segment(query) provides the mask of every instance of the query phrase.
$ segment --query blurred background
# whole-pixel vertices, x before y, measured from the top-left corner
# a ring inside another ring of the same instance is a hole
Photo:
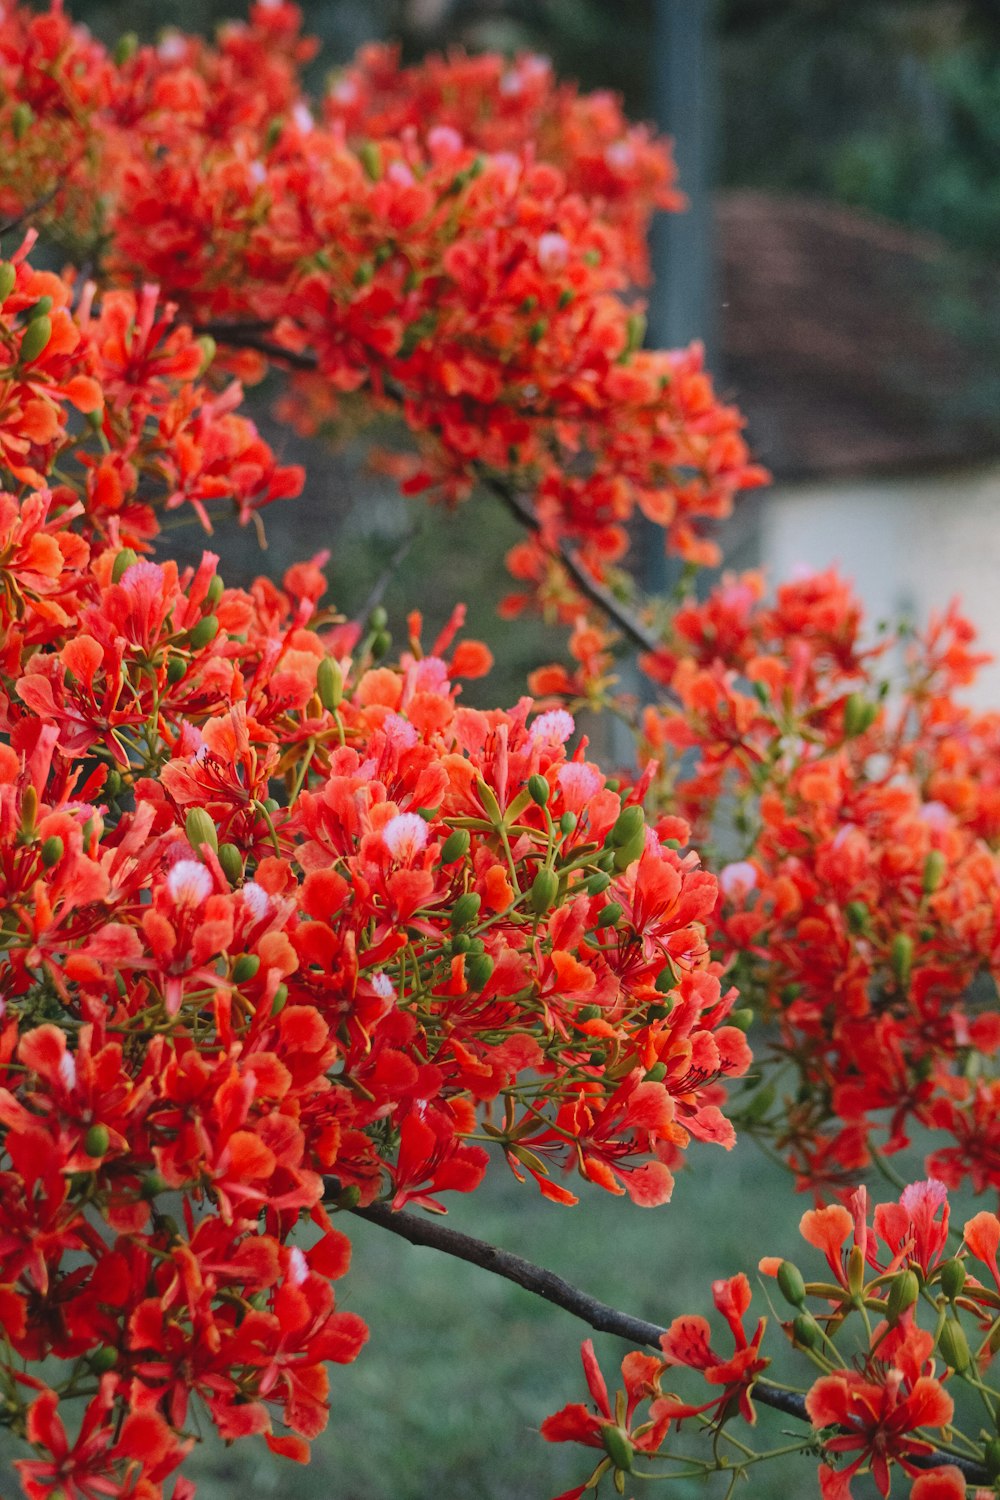
[[[633,117],[654,119],[672,137],[691,210],[656,227],[649,330],[658,344],[704,338],[719,387],[746,412],[751,443],[776,482],[743,503],[722,537],[729,567],[765,566],[773,578],[835,562],[858,582],[875,618],[925,617],[959,594],[994,651],[1000,640],[1000,0],[482,0],[305,0],[307,27],[324,39],[315,84],[367,40],[397,38],[410,58],[447,46],[545,51],[562,75],[623,93]],[[353,1370],[334,1370],[331,1428],[304,1472],[258,1452],[205,1443],[198,1474],[204,1500],[229,1500],[242,1488],[266,1500],[542,1500],[586,1475],[578,1451],[545,1446],[535,1431],[542,1415],[584,1394],[577,1355],[583,1328],[505,1283],[351,1221],[356,1257],[341,1300],[370,1319],[373,1340]],[[658,1321],[709,1307],[709,1282],[765,1252],[794,1253],[801,1210],[781,1172],[747,1145],[726,1156],[716,1148],[695,1148],[670,1206],[650,1213],[591,1189],[581,1210],[558,1209],[503,1178],[450,1210],[452,1222],[549,1266],[598,1296]],[[363,609],[389,555],[417,521],[422,528],[387,588],[392,625],[416,604],[435,627],[459,597],[470,601],[470,626],[498,649],[498,674],[478,689],[495,702],[519,696],[527,669],[556,653],[542,627],[495,620],[513,522],[481,498],[451,517],[425,516],[364,470],[356,453],[313,448],[274,426],[265,389],[253,396],[255,414],[281,450],[309,467],[306,499],[265,512],[270,550],[261,556],[252,532],[223,527],[212,541],[233,584],[329,546],[332,594],[348,616]],[[151,40],[165,24],[206,30],[235,11],[229,0],[74,0],[73,12],[109,41],[129,29]],[[756,1471],[739,1493],[756,1500],[814,1494],[814,1464],[798,1459],[781,1473]],[[196,555],[206,539],[194,528],[170,537],[171,549]],[[663,582],[658,557],[637,558],[647,585]],[[623,1350],[606,1338],[602,1357],[609,1376]],[[706,1488],[689,1481],[671,1486],[671,1497],[703,1495]],[[1000,673],[992,673],[981,696],[1000,704]],[[0,1495],[18,1492],[0,1468]]]

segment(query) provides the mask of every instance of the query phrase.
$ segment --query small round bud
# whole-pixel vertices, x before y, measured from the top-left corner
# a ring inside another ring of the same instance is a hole
[[[0,306],[4,303],[10,295],[16,284],[16,268],[11,262],[2,262],[0,266]]]
[[[155,1170],[148,1173],[142,1178],[141,1187],[141,1194],[144,1199],[152,1199],[167,1189],[168,1184],[160,1172]]]
[[[964,1263],[956,1258],[951,1258],[943,1263],[939,1268],[941,1289],[946,1297],[953,1302],[960,1294],[966,1282],[966,1269]]]
[[[489,981],[493,974],[495,965],[492,957],[486,953],[471,953],[467,959],[465,965],[465,975],[470,988],[476,991],[482,990]]]
[[[611,875],[604,871],[599,871],[588,878],[584,883],[584,888],[589,895],[599,895],[608,889],[611,883]]]
[[[283,1009],[287,1001],[289,992],[287,984],[280,983],[275,992],[271,1007],[270,1014],[272,1018],[277,1016]]]
[[[454,829],[445,840],[441,849],[440,860],[443,865],[452,864],[465,857],[469,850],[471,841],[469,831],[465,829]]]
[[[102,1158],[109,1149],[110,1141],[109,1131],[103,1124],[95,1123],[90,1126],[85,1134],[83,1143],[86,1154],[93,1158]]]
[[[729,1016],[729,1023],[741,1031],[746,1032],[752,1023],[754,1018],[754,1014],[752,1009],[748,1007],[741,1007],[732,1011]]]
[[[127,547],[122,549],[116,554],[112,569],[112,581],[118,584],[126,570],[138,561],[138,555],[132,547]]]
[[[219,630],[219,620],[215,614],[207,614],[201,618],[189,633],[190,646],[196,650],[200,650],[209,645],[215,638]]]
[[[474,923],[478,916],[481,905],[481,896],[475,892],[466,892],[457,899],[451,913],[451,925],[453,930],[457,931]]]
[[[51,338],[52,330],[51,319],[46,315],[41,315],[27,324],[22,337],[20,349],[20,360],[22,364],[30,363],[39,358],[46,348]]]
[[[94,1350],[88,1361],[93,1371],[98,1374],[106,1373],[114,1367],[118,1359],[118,1351],[110,1345],[103,1345]]]
[[[661,1061],[655,1064],[645,1072],[645,1081],[660,1082],[666,1075],[667,1070],[666,1064]]]
[[[805,1301],[806,1293],[804,1281],[800,1269],[793,1263],[785,1260],[780,1263],[777,1274],[777,1283],[782,1295],[790,1305],[801,1308]]]
[[[214,607],[219,601],[224,592],[225,586],[221,575],[216,573],[211,577],[206,594],[206,599],[210,606]]]
[[[260,968],[261,960],[257,954],[241,954],[237,959],[233,967],[232,976],[234,983],[238,985],[249,982],[256,976]]]
[[[182,656],[172,655],[167,659],[166,673],[168,684],[175,685],[180,682],[186,674],[188,664]]]
[[[960,1373],[967,1369],[971,1362],[971,1355],[965,1331],[960,1322],[952,1315],[945,1319],[937,1339],[937,1346],[941,1355],[948,1367]]]
[[[530,776],[527,784],[529,793],[532,799],[538,806],[543,807],[547,804],[550,794],[550,787],[546,778],[538,773],[534,773]]]
[[[242,879],[244,871],[243,859],[237,846],[229,841],[219,846],[218,853],[220,865],[230,883],[234,885]]]
[[[597,928],[616,927],[624,915],[622,906],[617,902],[609,902],[601,911],[597,919]]]
[[[41,859],[44,867],[50,869],[57,865],[64,855],[64,840],[56,834],[45,839],[41,847]]]
[[[890,959],[893,972],[901,987],[905,988],[908,984],[912,963],[914,947],[913,940],[908,934],[898,933],[894,938],[891,946]]]
[[[185,830],[188,842],[197,854],[206,843],[214,852],[218,852],[218,836],[214,822],[210,816],[203,808],[195,807],[188,810],[185,821]]]
[[[895,1326],[904,1311],[915,1304],[919,1296],[919,1279],[914,1271],[907,1269],[898,1273],[891,1282],[887,1302],[887,1308],[890,1325]]]
[[[623,848],[634,838],[637,833],[645,830],[645,817],[643,809],[635,804],[622,809],[610,833],[610,842],[614,848]]]
[[[532,911],[539,916],[551,908],[556,898],[558,890],[558,879],[555,872],[543,866],[535,876],[529,893],[529,905]]]
[[[804,1349],[814,1349],[822,1340],[822,1331],[816,1319],[810,1313],[800,1313],[793,1321],[792,1329],[795,1343]]]
[[[388,614],[384,607],[380,605],[376,605],[370,612],[368,620],[369,627],[374,631],[385,630],[388,624]]]
[[[332,658],[326,657],[320,661],[317,670],[317,690],[323,707],[332,712],[339,708],[343,695],[343,674],[338,664]]]

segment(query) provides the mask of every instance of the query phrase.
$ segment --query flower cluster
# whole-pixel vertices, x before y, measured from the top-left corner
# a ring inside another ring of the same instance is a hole
[[[576,1500],[610,1474],[620,1494],[638,1462],[654,1457],[677,1465],[676,1476],[722,1468],[737,1475],[771,1454],[752,1451],[725,1427],[737,1415],[752,1426],[757,1420],[752,1398],[803,1417],[813,1430],[780,1452],[820,1452],[819,1490],[824,1500],[852,1500],[854,1478],[870,1472],[880,1495],[888,1498],[897,1470],[911,1479],[910,1500],[965,1500],[969,1475],[991,1485],[1000,1475],[1000,1440],[988,1432],[971,1442],[954,1429],[955,1403],[948,1388],[955,1379],[977,1390],[995,1427],[999,1401],[988,1375],[997,1353],[997,1313],[1000,1308],[1000,1219],[986,1211],[968,1221],[958,1253],[950,1254],[947,1190],[932,1179],[906,1186],[898,1202],[878,1204],[869,1224],[867,1193],[857,1189],[847,1207],[837,1204],[808,1211],[801,1220],[802,1237],[827,1260],[822,1279],[806,1280],[794,1262],[768,1256],[760,1264],[794,1314],[781,1324],[790,1343],[817,1370],[811,1385],[800,1394],[771,1384],[764,1373],[770,1362],[760,1351],[767,1319],[759,1318],[751,1336],[745,1326],[752,1291],[744,1274],[713,1284],[713,1302],[730,1330],[733,1353],[716,1352],[708,1322],[700,1316],[677,1317],[661,1337],[662,1356],[631,1352],[622,1363],[623,1389],[612,1406],[589,1340],[583,1347],[584,1369],[595,1409],[573,1403],[546,1420],[541,1431],[550,1442],[577,1442],[601,1451],[602,1457],[588,1480],[559,1499]],[[680,1446],[684,1423],[693,1418],[715,1429],[717,1460],[701,1461]],[[686,1400],[663,1387],[682,1368],[695,1372],[708,1388],[707,1399]]]
[[[690,557],[711,555],[698,523],[726,512],[736,492],[762,477],[748,461],[738,413],[716,401],[697,349],[674,354],[642,350],[642,311],[625,296],[652,208],[670,201],[670,169],[662,145],[625,126],[616,102],[557,89],[549,71],[526,59],[505,71],[499,61],[431,63],[401,73],[387,54],[369,54],[315,107],[302,95],[297,71],[311,48],[300,39],[294,6],[258,4],[248,24],[224,27],[216,46],[172,33],[157,47],[107,54],[57,8],[41,16],[13,7],[0,20],[0,206],[13,215],[34,204],[54,234],[117,281],[154,281],[190,320],[242,349],[232,357],[238,374],[260,374],[264,351],[300,370],[284,408],[307,426],[328,422],[362,388],[367,408],[400,412],[419,443],[406,483],[457,498],[484,475],[535,498],[543,548],[568,539],[598,572],[627,547],[625,523],[639,509],[665,527],[669,546]],[[418,131],[413,119],[452,91],[465,102],[454,121]]]
[[[622,795],[588,759],[568,713],[464,708],[458,681],[489,671],[487,648],[457,639],[461,609],[429,652],[413,615],[408,649],[389,665],[380,639],[323,607],[322,558],[244,591],[225,588],[212,553],[186,572],[146,554],[164,509],[229,496],[243,514],[295,485],[234,406],[238,390],[215,396],[200,383],[207,350],[156,306],[155,293],[83,293],[74,312],[69,282],[33,271],[24,254],[1,266],[0,341],[10,350],[1,420],[9,491],[0,494],[0,950],[0,1387],[3,1415],[39,1453],[20,1468],[29,1497],[157,1494],[187,1453],[200,1410],[226,1440],[262,1432],[275,1451],[300,1460],[327,1420],[328,1364],[353,1360],[367,1333],[358,1316],[337,1309],[330,1282],[347,1271],[350,1246],[329,1212],[381,1198],[443,1212],[445,1194],[477,1187],[492,1149],[557,1203],[575,1202],[566,1173],[651,1206],[670,1198],[673,1166],[691,1137],[732,1144],[721,1081],[746,1069],[750,1054],[703,936],[718,895],[676,820],[665,843],[645,821],[639,787]],[[79,1437],[68,1439],[62,1404],[89,1398]]]
[[[669,817],[686,817],[719,876],[720,900],[709,936],[715,958],[725,965],[748,1005],[772,1026],[762,1085],[742,1105],[742,1120],[786,1154],[803,1187],[845,1183],[871,1162],[873,1150],[900,1152],[916,1124],[941,1136],[927,1168],[953,1186],[968,1178],[976,1191],[1000,1187],[995,1118],[1000,1020],[995,978],[1000,962],[1000,877],[997,763],[1000,717],[964,708],[959,696],[982,662],[971,627],[953,608],[922,634],[868,635],[860,602],[833,571],[785,584],[768,600],[761,576],[726,577],[702,602],[684,602],[667,620],[662,646],[641,660],[666,700],[644,709],[637,724],[645,755],[664,764],[659,790]],[[556,702],[602,705],[614,691],[609,634],[579,618],[570,640],[574,669],[553,665],[532,674],[532,689]]]

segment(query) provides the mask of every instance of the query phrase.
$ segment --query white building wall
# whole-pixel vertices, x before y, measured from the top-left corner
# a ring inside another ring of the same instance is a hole
[[[772,583],[785,581],[803,568],[824,569],[833,564],[854,583],[866,607],[871,629],[880,619],[893,622],[904,616],[921,625],[956,597],[979,633],[982,647],[999,659],[984,669],[968,697],[981,707],[1000,707],[1000,466],[995,466],[928,476],[833,481],[778,487],[762,496],[760,516],[761,563]]]

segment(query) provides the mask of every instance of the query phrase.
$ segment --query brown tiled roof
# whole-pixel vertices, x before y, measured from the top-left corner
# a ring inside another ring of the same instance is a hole
[[[780,478],[888,471],[974,462],[1000,453],[1000,288],[979,266],[971,265],[940,240],[828,202],[753,191],[721,193],[717,202],[723,384],[748,417],[748,434],[756,455]]]

